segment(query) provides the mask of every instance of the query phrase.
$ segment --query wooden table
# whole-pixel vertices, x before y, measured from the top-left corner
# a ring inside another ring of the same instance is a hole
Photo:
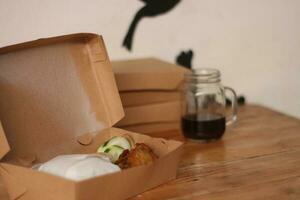
[[[300,200],[300,120],[273,111],[260,106],[248,105],[240,108],[238,123],[229,127],[223,139],[216,142],[208,143],[204,144],[188,142],[185,144],[183,157],[178,170],[178,178],[157,188],[139,195],[131,200],[161,200],[165,199],[172,200],[238,200],[263,199],[282,200],[286,199],[295,200]],[[151,134],[155,136],[171,139],[184,140],[179,131],[171,131],[169,132]],[[4,190],[0,186],[0,200],[6,200]]]

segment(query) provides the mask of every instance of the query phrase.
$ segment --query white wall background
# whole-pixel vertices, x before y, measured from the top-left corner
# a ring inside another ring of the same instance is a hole
[[[122,40],[135,13],[144,4],[137,0],[13,0],[0,0],[0,47],[39,38],[77,32],[95,32],[103,35],[105,39],[111,59],[118,59],[149,56],[155,56],[173,62],[180,51],[191,48],[196,53],[193,63],[194,67],[209,66],[217,67],[223,72],[223,83],[235,88],[239,94],[245,94],[250,102],[262,104],[287,113],[294,116],[300,117],[300,0],[184,0],[172,11],[156,18],[148,18],[141,21],[135,35],[132,54],[121,47]]]

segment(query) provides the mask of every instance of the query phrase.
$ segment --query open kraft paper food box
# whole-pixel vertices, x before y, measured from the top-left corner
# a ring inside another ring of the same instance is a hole
[[[0,118],[1,122],[0,131],[0,172],[11,199],[26,200],[61,200],[126,199],[175,178],[178,164],[182,150],[182,143],[138,134],[111,127],[124,116],[122,106],[107,53],[101,36],[93,34],[75,34],[64,36],[38,40],[2,48],[0,50]],[[143,142],[150,146],[159,157],[154,163],[147,165],[131,168],[114,173],[76,182],[32,169],[33,165],[47,161],[58,155],[66,154],[95,153],[99,145],[113,136],[127,134],[132,136],[136,142]]]

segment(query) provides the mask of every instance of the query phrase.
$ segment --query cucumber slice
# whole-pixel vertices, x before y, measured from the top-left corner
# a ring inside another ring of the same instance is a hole
[[[97,152],[100,153],[106,152],[105,151],[106,149],[114,145],[117,146],[122,147],[120,148],[131,150],[132,146],[130,141],[127,138],[119,136],[116,136],[107,141],[102,145],[98,148]]]
[[[107,144],[107,146],[110,146],[115,145],[121,147],[121,148],[131,150],[132,147],[130,142],[129,142],[127,138],[119,136],[114,136],[116,137],[111,138]]]
[[[110,140],[107,141],[98,148],[97,152],[100,153],[104,153],[105,151],[109,146],[107,145],[109,141]]]
[[[104,152],[105,153],[111,155],[111,160],[112,162],[116,162],[121,154],[122,154],[125,149],[122,148],[122,147],[114,145],[111,146],[106,148]]]
[[[124,150],[130,150],[132,149],[134,144],[132,143],[134,142],[130,141],[130,138],[120,136],[116,136],[114,137],[113,137],[100,146],[97,151],[99,153],[105,153],[110,155],[110,157],[112,157],[111,161],[114,162],[117,160]]]

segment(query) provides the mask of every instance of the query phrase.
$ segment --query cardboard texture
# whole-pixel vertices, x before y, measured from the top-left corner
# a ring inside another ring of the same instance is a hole
[[[12,46],[0,48],[0,119],[4,128],[0,127],[0,172],[8,191],[10,199],[27,200],[49,200],[126,199],[174,178],[176,174],[176,170],[182,148],[182,143],[149,137],[110,127],[122,118],[124,114],[107,53],[101,36],[93,34],[75,34],[66,36],[44,39]],[[111,136],[129,134],[138,142],[143,142],[149,145],[160,157],[157,161],[149,165],[133,168],[119,172],[78,182],[71,181],[63,178],[34,170],[29,168],[35,164],[47,161],[57,155],[79,153],[95,153],[98,146]]]
[[[180,66],[176,65],[154,58],[144,58],[142,59],[116,61],[112,62],[113,70],[114,71],[123,106],[125,107],[125,117],[116,125],[119,127],[123,127],[129,130],[137,130],[143,133],[155,132],[178,129],[179,125],[180,111],[180,90],[184,76],[184,75],[188,70]]]
[[[124,107],[139,106],[151,104],[159,103],[176,101],[180,101],[180,92],[178,91],[137,91],[133,92],[121,92],[120,95],[122,103]]]
[[[151,134],[151,133],[167,131],[175,130],[179,130],[180,128],[180,122],[162,122],[158,123],[140,124],[136,125],[122,126],[120,128],[130,131],[146,134]]]
[[[187,69],[174,64],[169,63],[158,59],[152,58],[142,58],[144,59],[125,60],[112,62],[113,70],[115,74],[118,87],[120,92],[128,91],[151,90],[176,90],[179,88]]]
[[[8,142],[4,133],[4,132],[1,122],[0,123],[0,159],[2,159],[10,150],[10,148]]]
[[[163,122],[178,122],[180,119],[180,101],[177,101],[173,102],[168,102],[155,104],[151,104],[143,106],[139,106],[129,107],[124,108],[126,117],[124,118],[116,124],[119,128],[119,126],[124,126],[142,124],[148,123]]]

